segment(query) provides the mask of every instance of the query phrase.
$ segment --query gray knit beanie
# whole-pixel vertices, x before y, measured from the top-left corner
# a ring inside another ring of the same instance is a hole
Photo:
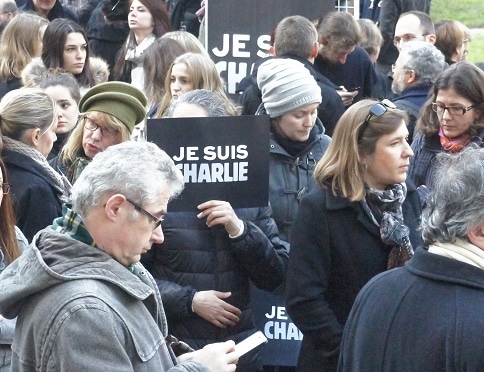
[[[285,59],[273,58],[260,65],[257,74],[257,83],[262,93],[262,101],[267,112],[272,119],[283,115],[291,111],[314,103],[322,103],[321,90],[314,78],[301,62],[290,59]]]

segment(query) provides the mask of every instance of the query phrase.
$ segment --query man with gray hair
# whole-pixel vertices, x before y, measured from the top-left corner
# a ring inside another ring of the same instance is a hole
[[[18,317],[12,348],[12,371],[177,371],[235,371],[237,359],[233,341],[208,345],[201,350],[189,352],[176,358],[171,346],[173,338],[169,338],[165,313],[155,281],[139,261],[141,254],[150,250],[153,243],[162,243],[164,239],[161,224],[166,213],[168,201],[180,193],[183,187],[182,176],[166,153],[151,143],[127,142],[110,147],[97,155],[82,173],[72,189],[72,207],[64,205],[62,216],[54,220],[53,224],[36,234],[30,247],[0,275],[0,314],[7,318]]]
[[[422,232],[425,248],[417,248],[414,256],[404,267],[382,273],[370,281],[360,292],[354,304],[345,327],[338,370],[367,372],[376,371],[481,371],[484,364],[484,340],[483,325],[484,287],[484,148],[467,148],[456,154],[440,154],[440,168],[434,188],[422,217]]]
[[[413,41],[402,45],[402,48],[396,62],[392,67],[393,75],[392,90],[398,96],[393,101],[398,108],[407,112],[409,116],[408,128],[409,132],[409,140],[413,139],[413,134],[416,122],[419,116],[421,108],[426,101],[430,90],[436,78],[446,67],[444,56],[435,46],[424,41]]]

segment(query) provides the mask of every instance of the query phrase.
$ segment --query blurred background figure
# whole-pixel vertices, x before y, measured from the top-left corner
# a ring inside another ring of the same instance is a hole
[[[464,149],[460,153],[438,158],[442,172],[437,173],[434,187],[422,216],[422,232],[424,247],[417,248],[415,255],[405,267],[379,275],[364,287],[356,300],[345,327],[338,370],[369,372],[381,370],[408,371],[481,370],[484,353],[484,339],[481,316],[484,300],[484,149]]]
[[[35,57],[40,57],[43,43],[42,42],[44,32],[49,22],[45,19],[37,15],[28,13],[19,13],[11,20],[5,29],[0,39],[0,99],[7,93],[12,90],[22,87],[21,74],[27,64]]]
[[[144,92],[144,76],[143,61],[146,49],[158,38],[170,30],[169,17],[167,10],[163,1],[155,0],[133,0],[130,4],[128,16],[128,23],[130,30],[126,41],[117,58],[114,69],[114,79],[133,84],[137,88]]]
[[[443,20],[435,23],[435,30],[436,38],[435,45],[444,55],[446,63],[451,64],[461,61],[465,61],[469,50],[469,44],[471,40],[470,30],[465,25],[458,21],[454,20]]]
[[[8,23],[13,17],[16,14],[17,10],[17,6],[14,0],[0,0],[0,36],[1,34]]]
[[[78,18],[73,9],[68,5],[63,5],[60,0],[19,0],[17,3],[20,11],[32,12],[37,14],[42,17],[47,19],[50,21],[61,18],[68,19],[78,23]],[[22,4],[20,7],[20,2]]]

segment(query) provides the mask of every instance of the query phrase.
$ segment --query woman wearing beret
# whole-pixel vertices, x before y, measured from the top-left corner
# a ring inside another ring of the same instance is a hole
[[[136,88],[129,84],[121,82],[106,82],[98,85],[90,89],[82,98],[79,104],[80,115],[78,123],[58,157],[52,159],[51,164],[57,171],[61,172],[66,176],[70,183],[74,183],[84,168],[94,157],[98,153],[113,145],[130,140],[134,127],[145,119],[145,107],[147,103],[145,95]]]

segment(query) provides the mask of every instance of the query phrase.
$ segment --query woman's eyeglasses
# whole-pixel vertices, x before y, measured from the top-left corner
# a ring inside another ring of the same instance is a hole
[[[119,132],[118,130],[102,127],[98,124],[92,119],[87,116],[86,114],[83,114],[79,116],[79,121],[83,121],[82,122],[85,128],[93,132],[99,129],[101,134],[101,136],[108,138],[112,138],[118,134]]]
[[[364,132],[367,128],[372,117],[375,117],[373,116],[379,117],[383,115],[389,108],[391,109],[395,109],[396,107],[394,103],[387,99],[383,99],[383,100],[372,105],[369,110],[369,113],[366,118],[362,125],[360,126],[359,131],[358,138],[358,142],[360,142]]]
[[[438,114],[439,115],[443,115],[446,109],[450,115],[457,116],[461,116],[465,115],[465,113],[471,110],[477,106],[473,105],[463,108],[465,107],[450,106],[446,106],[443,104],[434,102],[430,105],[432,105],[432,110]]]

